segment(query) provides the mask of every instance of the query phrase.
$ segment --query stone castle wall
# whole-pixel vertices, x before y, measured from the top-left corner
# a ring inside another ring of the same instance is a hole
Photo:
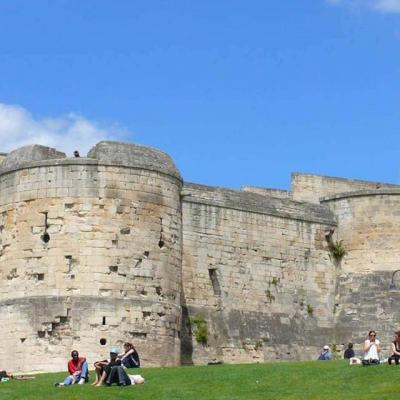
[[[209,332],[209,347],[204,347],[189,339],[183,349],[184,362],[204,362],[211,359],[217,359],[226,362],[247,362],[288,359],[307,359],[316,355],[334,326],[332,310],[334,305],[334,268],[329,257],[325,233],[336,226],[335,218],[327,208],[266,197],[251,193],[244,193],[189,184],[185,184],[183,191],[183,292],[188,316],[195,319],[201,316],[207,320]]]
[[[121,345],[125,340],[133,341],[141,350],[141,356],[145,365],[173,365],[179,362],[179,350],[181,271],[181,218],[179,202],[181,183],[178,173],[152,170],[150,166],[129,165],[129,159],[123,167],[113,165],[113,160],[103,156],[100,145],[93,154],[99,159],[80,158],[41,161],[40,165],[12,165],[0,175],[0,271],[0,333],[3,338],[0,347],[3,362],[11,370],[63,370],[69,353],[74,348],[81,349],[91,362],[106,357],[111,345]],[[119,160],[125,154],[115,146],[111,145]],[[46,215],[49,239],[47,244],[44,239]]]
[[[70,351],[76,347],[92,362],[106,357],[110,347],[131,340],[138,349],[144,366],[208,363],[215,360],[227,362],[256,362],[297,359],[315,359],[322,345],[329,344],[338,349],[349,340],[361,344],[368,329],[376,329],[387,345],[399,319],[399,296],[388,290],[396,274],[399,252],[400,186],[301,174],[293,174],[292,192],[250,187],[237,191],[182,182],[179,172],[168,155],[152,148],[115,142],[100,142],[83,158],[67,158],[64,153],[41,146],[26,146],[0,158],[0,333],[4,339],[0,344],[3,363],[13,371],[48,371],[63,370]],[[333,259],[329,246],[331,240],[341,240],[347,252],[340,262]]]
[[[361,190],[395,189],[399,187],[396,185],[377,182],[331,177],[299,173],[292,173],[292,196],[294,200],[310,202],[319,204],[321,198],[334,195],[340,193],[346,193]]]
[[[361,343],[370,329],[377,330],[387,356],[389,349],[389,345],[393,337],[393,332],[399,329],[400,311],[399,312],[400,298],[399,293],[393,293],[389,290],[394,272],[400,269],[399,261],[400,257],[400,188],[394,189],[383,189],[353,191],[346,194],[330,196],[323,199],[322,203],[328,205],[338,218],[338,226],[334,236],[342,241],[347,253],[340,264],[338,272],[335,314],[337,331],[335,339],[337,343],[345,343],[349,341]],[[400,272],[395,277],[395,283],[399,289]]]

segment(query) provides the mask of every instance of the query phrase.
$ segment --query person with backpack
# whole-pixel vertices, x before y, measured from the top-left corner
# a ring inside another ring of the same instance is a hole
[[[323,348],[323,349],[318,358],[318,360],[332,360],[332,354],[328,345],[325,345]]]

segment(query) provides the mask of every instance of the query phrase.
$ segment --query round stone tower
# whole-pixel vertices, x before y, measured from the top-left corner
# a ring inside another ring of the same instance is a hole
[[[182,181],[179,173],[170,157],[161,151],[141,146],[116,142],[99,142],[88,154],[87,158],[66,158],[65,154],[46,147],[35,145],[21,148],[10,153],[0,164],[0,307],[0,351],[4,365],[12,371],[53,371],[65,369],[67,356],[75,348],[91,362],[107,357],[110,346],[131,342],[137,347],[144,365],[173,365],[179,363],[180,347],[181,229],[180,193]]]

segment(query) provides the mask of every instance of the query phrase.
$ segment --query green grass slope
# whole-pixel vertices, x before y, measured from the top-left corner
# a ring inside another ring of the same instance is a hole
[[[231,400],[235,399],[258,400],[315,399],[334,400],[378,400],[400,399],[400,367],[384,365],[367,367],[359,366],[350,366],[342,360],[327,362],[295,362],[239,365],[222,365],[195,367],[157,368],[141,369],[140,373],[146,378],[146,384],[127,387],[95,387],[88,385],[76,385],[69,387],[54,388],[53,383],[66,377],[63,373],[38,375],[35,380],[23,381],[13,381],[0,383],[0,400],[44,400],[108,400],[125,399],[148,400],[195,400],[206,399]]]

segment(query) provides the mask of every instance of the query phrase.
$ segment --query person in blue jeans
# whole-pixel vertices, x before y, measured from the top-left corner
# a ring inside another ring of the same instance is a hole
[[[68,363],[68,371],[70,375],[66,377],[64,381],[59,383],[55,383],[55,387],[62,386],[68,386],[76,383],[83,384],[88,381],[88,375],[89,377],[88,369],[88,365],[85,357],[79,357],[78,351],[74,350],[71,353],[71,359]]]

